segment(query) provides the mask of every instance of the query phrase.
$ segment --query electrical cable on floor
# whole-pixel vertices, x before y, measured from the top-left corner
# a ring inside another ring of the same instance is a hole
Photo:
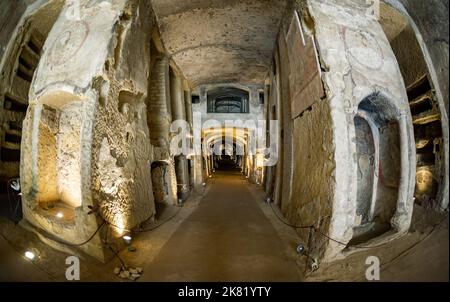
[[[46,234],[40,234],[51,240],[64,245],[75,247],[83,246],[84,245],[91,241],[100,230],[102,227],[106,222],[103,218],[102,220],[104,220],[102,222],[95,231],[89,238],[84,241],[80,243],[75,244],[65,241],[54,236],[53,235],[46,232]],[[41,229],[44,229],[42,226],[41,227]]]
[[[117,226],[113,224],[108,222],[102,218],[102,222],[91,236],[83,242],[74,244],[58,238],[49,234],[47,234],[51,236],[45,236],[47,237],[51,240],[52,240],[58,243],[73,247],[79,247],[84,245],[90,242],[105,224],[105,223],[109,225],[117,228],[122,230],[129,231],[133,233],[139,233],[148,232],[156,229],[167,222],[174,218],[181,210],[181,208],[179,208],[174,215],[165,220],[161,223],[151,228],[142,230],[128,230]],[[147,220],[152,218],[154,216],[153,214]]]
[[[54,241],[61,244],[73,247],[79,247],[84,245],[90,242],[105,224],[106,222],[104,219],[102,222],[97,228],[93,234],[84,241],[76,244],[68,242],[58,238],[53,235],[48,233],[49,232],[45,232],[45,234],[40,234],[46,237],[50,240]],[[41,229],[43,229],[42,227],[41,225]]]
[[[84,245],[91,241],[100,230],[105,223],[106,222],[102,217],[102,222],[91,236],[83,242],[75,244],[65,241],[47,233],[42,235],[47,237],[49,239],[58,243],[74,247],[79,247]],[[10,181],[8,181],[7,193],[8,197],[8,201],[11,203],[9,191],[10,187]],[[14,201],[18,203],[21,201]]]
[[[84,242],[74,244],[63,240],[51,235],[52,234],[47,234],[47,238],[61,244],[68,246],[75,247],[79,247],[84,245],[88,243],[92,240],[105,224],[118,228],[122,230],[126,230],[126,229],[118,227],[113,224],[108,222],[102,218],[102,222],[91,236],[89,236]],[[173,215],[169,217],[159,224],[148,229],[131,230],[127,230],[133,233],[140,233],[152,231],[158,228],[178,215],[181,210],[181,206]],[[119,255],[118,251],[114,250],[114,249],[108,241],[108,237],[109,227],[106,235],[106,239],[104,243],[107,247],[120,262],[122,265],[122,267],[126,267],[126,265],[122,258]],[[44,269],[35,263],[31,262],[33,266],[34,266],[44,273],[51,279],[54,281],[58,281],[55,277]],[[0,236],[19,254],[21,254],[1,231]],[[7,186],[8,200],[10,204],[10,211],[11,209],[11,198],[9,190],[10,183],[8,180]],[[152,214],[146,221],[155,216]],[[19,202],[16,199],[15,202]]]
[[[113,254],[120,262],[123,268],[126,268],[127,266],[120,256],[119,257],[119,252],[115,250],[112,248],[111,244],[107,244],[107,246]]]
[[[100,230],[106,222],[107,221],[103,220],[96,230],[88,239],[81,243],[77,244],[70,243],[60,239],[56,238],[48,238],[62,244],[69,246],[75,247],[79,247],[84,245],[90,242]]]
[[[297,226],[284,221],[276,212],[272,205],[272,202],[269,202],[269,204],[273,212],[278,219],[284,224],[290,227],[297,229],[310,229],[315,227],[313,226]]]
[[[66,242],[57,238],[49,238],[49,239],[68,246],[78,247],[88,243],[90,241],[91,241],[103,226],[106,222],[105,219],[97,229],[88,239],[83,242],[79,244],[74,244]],[[127,267],[125,263],[118,254],[118,252],[113,249],[110,242],[109,244],[107,241],[108,240],[106,237],[105,245],[110,249],[113,254],[121,263],[123,267]],[[40,267],[40,266],[33,262],[30,263],[50,277],[53,281],[57,281],[58,280],[54,276],[44,269]],[[20,256],[21,252],[20,251],[16,249],[13,243],[1,232],[0,231],[0,235]],[[107,232],[107,237],[108,235],[108,230]]]
[[[120,227],[112,223],[108,222],[107,221],[108,225],[109,225],[118,229],[132,233],[142,233],[152,231],[158,228],[178,215],[182,208],[180,206],[177,211],[171,216],[167,218],[162,222],[154,226],[147,229],[139,229],[135,230],[131,229],[127,229],[122,227]],[[144,221],[146,221],[150,219],[155,215],[153,213],[149,218]]]
[[[272,205],[272,202],[268,202],[273,212],[278,219],[284,224],[295,229],[312,229],[324,237],[340,245],[351,248],[356,249],[370,249],[382,247],[391,244],[391,242],[388,242],[377,245],[369,246],[359,246],[361,245],[353,246],[348,246],[348,244],[344,243],[329,236],[324,233],[319,229],[314,226],[299,226],[293,225],[285,221],[278,215]],[[447,219],[448,213],[439,223],[433,226],[433,230],[444,221]]]
[[[73,247],[79,247],[84,245],[90,242],[105,224],[107,224],[116,228],[134,233],[139,233],[148,232],[158,228],[159,227],[174,218],[181,211],[180,207],[175,213],[175,214],[170,217],[159,224],[151,228],[142,230],[130,230],[119,227],[103,219],[102,223],[101,223],[93,234],[86,240],[80,243],[75,244],[60,239],[53,236],[48,236],[49,239],[59,243],[62,244]],[[153,215],[149,218],[153,217]]]
[[[106,232],[105,239],[105,240],[104,244],[110,249],[116,259],[117,258],[120,262],[123,268],[127,267],[127,266],[123,260],[119,255],[119,252],[115,250],[114,250],[112,246],[113,242],[109,243],[108,241],[110,230],[109,226]]]
[[[104,219],[103,221],[93,234],[86,240],[83,242],[79,244],[73,244],[59,239],[53,236],[49,237],[50,236],[47,236],[49,239],[64,245],[78,247],[86,244],[92,240],[99,231],[101,228],[105,223]],[[31,264],[47,275],[51,280],[56,281],[57,281],[57,278],[55,277],[50,273],[32,261],[31,260]],[[14,244],[1,232],[0,231],[0,235],[20,256],[22,252],[15,248]],[[8,180],[7,196],[8,194],[8,201],[11,202],[9,189],[10,183]],[[15,201],[18,202],[20,201]]]

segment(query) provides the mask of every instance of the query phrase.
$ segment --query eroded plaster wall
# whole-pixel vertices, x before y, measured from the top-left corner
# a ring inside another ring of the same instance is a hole
[[[141,43],[149,40],[149,33],[155,23],[148,4],[143,1],[128,1],[125,8],[114,25],[115,39],[109,47],[110,55],[105,63],[105,68],[108,74],[106,80],[110,80],[109,84],[101,79],[99,85],[106,90],[105,85],[109,85],[109,92],[104,104],[98,107],[94,129],[94,146],[100,146],[100,153],[94,153],[93,160],[98,168],[94,170],[94,198],[101,200],[106,204],[103,209],[104,217],[115,225],[128,229],[152,217],[155,212],[153,198],[150,166],[152,150],[149,139],[150,135],[147,123],[147,80],[150,68],[149,64],[150,60],[149,43]]]
[[[150,44],[141,42],[149,39],[154,20],[149,5],[146,1],[111,0],[100,3],[81,1],[79,19],[67,14],[68,6],[64,8],[46,41],[42,57],[30,90],[30,104],[24,124],[24,146],[22,150],[21,177],[23,192],[23,209],[25,218],[35,226],[71,243],[82,242],[96,231],[104,220],[113,227],[116,235],[122,235],[125,231],[152,217],[155,211],[153,200],[150,166],[152,150],[147,122],[147,79],[149,75]],[[88,244],[79,247],[98,259],[104,260],[105,256],[99,232]],[[63,219],[56,219],[53,212],[59,209],[66,211]],[[100,215],[87,214],[92,209]],[[78,64],[89,58],[89,64]],[[53,162],[55,167],[46,165]]]
[[[292,188],[292,198],[289,203],[283,206],[283,212],[289,220],[300,226],[306,226],[313,225],[323,230],[328,230],[331,216],[340,214],[333,213],[332,204],[329,198],[333,198],[335,193],[335,171],[336,165],[335,161],[334,132],[330,106],[327,100],[318,100],[311,108],[311,110],[304,113],[303,116],[298,118],[293,121],[293,143],[294,150],[298,150],[295,154],[293,165],[294,165]],[[320,252],[324,250],[324,238],[319,237],[309,238],[310,229],[299,229],[299,233],[302,238],[309,239],[310,248],[316,252],[318,257],[323,257]]]
[[[398,134],[401,138],[400,144],[402,175],[394,180],[395,184],[381,184],[376,191],[391,192],[385,187],[394,186],[394,192],[388,196],[395,198],[394,211],[389,220],[392,230],[373,241],[386,240],[391,236],[395,236],[408,230],[412,212],[414,184],[415,159],[414,140],[411,116],[409,111],[405,88],[396,59],[381,27],[376,20],[367,16],[364,10],[351,1],[311,0],[297,6],[304,31],[307,36],[314,34],[326,98],[322,100],[317,98],[314,104],[293,120],[294,173],[292,187],[292,195],[282,207],[284,214],[296,225],[314,225],[317,231],[306,229],[298,231],[302,238],[309,244],[313,255],[323,261],[330,261],[339,256],[346,246],[327,239],[322,233],[342,243],[348,243],[354,237],[354,228],[361,223],[357,213],[358,168],[354,118],[360,103],[370,95],[373,103],[382,104],[386,98],[389,105],[386,114],[395,116],[392,121],[399,125]],[[383,154],[381,158],[380,169],[388,169],[389,161],[383,162]],[[377,205],[382,206],[379,200]]]

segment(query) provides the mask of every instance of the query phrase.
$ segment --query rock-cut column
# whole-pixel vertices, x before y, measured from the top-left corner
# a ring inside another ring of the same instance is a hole
[[[170,77],[170,91],[171,99],[172,119],[173,121],[182,120],[186,121],[186,112],[184,98],[184,92],[181,78],[173,72],[171,72]],[[188,165],[186,155],[182,154],[183,155],[176,155],[174,159],[175,159],[175,168],[177,181],[177,185],[178,197],[182,199],[186,198],[189,191],[189,180]]]
[[[153,192],[156,202],[168,204],[177,204],[177,187],[173,157],[170,156],[169,148],[170,142],[170,124],[172,120],[171,111],[169,80],[169,61],[167,57],[163,56],[153,58],[154,62],[150,77],[148,105],[147,109],[148,115],[148,124],[150,132],[151,143],[153,147],[152,177]]]

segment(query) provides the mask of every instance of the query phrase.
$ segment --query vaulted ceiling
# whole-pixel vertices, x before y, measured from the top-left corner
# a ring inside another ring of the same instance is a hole
[[[234,82],[245,83],[262,83],[270,66],[281,19],[285,11],[288,0],[152,0],[153,6],[160,28],[162,40],[169,54],[180,68],[193,87],[201,84]]]

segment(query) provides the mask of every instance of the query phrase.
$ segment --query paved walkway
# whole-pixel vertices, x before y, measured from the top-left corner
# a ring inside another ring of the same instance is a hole
[[[139,281],[298,281],[300,277],[297,271],[295,262],[289,259],[284,253],[283,243],[268,219],[261,210],[248,188],[249,184],[239,172],[227,171],[216,174],[209,190],[198,207],[178,228],[151,264],[147,266],[145,272]]]
[[[45,282],[46,281],[52,281],[52,279],[43,271],[38,267],[32,264],[27,260],[7,242],[4,238],[0,236],[0,282],[14,282],[37,281]]]
[[[250,190],[251,186],[240,173],[222,172],[215,176],[208,192],[198,206],[182,212],[183,219],[179,216],[153,232],[142,234],[141,241],[136,240],[137,251],[132,252],[123,251],[122,257],[128,256],[130,264],[144,267],[144,273],[138,281],[300,281],[296,263],[284,253],[289,250],[262,211]],[[410,233],[398,239],[390,246],[375,250],[363,251],[329,264],[322,263],[319,270],[306,280],[311,281],[331,280],[336,281],[364,281],[366,268],[365,261],[368,255],[378,255],[382,261],[382,281],[448,281],[448,218],[429,236],[431,226],[443,218],[439,217],[426,219],[427,211],[417,206]],[[67,254],[56,251],[39,240],[34,234],[13,225],[4,218],[0,222],[7,240],[0,235],[0,282],[9,281],[65,281],[65,260]],[[123,281],[113,274],[114,267],[118,265],[118,261],[111,261],[107,264],[101,264],[96,260],[86,257],[81,264],[82,281]],[[22,252],[29,247],[38,248],[42,257],[34,263],[25,259]],[[0,212],[5,217],[9,212],[8,203],[0,203]]]

